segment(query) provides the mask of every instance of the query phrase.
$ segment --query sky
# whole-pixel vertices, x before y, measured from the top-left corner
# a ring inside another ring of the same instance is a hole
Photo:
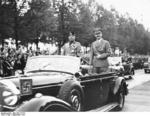
[[[145,29],[148,29],[150,32],[150,0],[96,0],[98,3],[103,5],[104,7],[105,8],[109,10],[112,7],[116,9],[119,13],[124,14],[128,13],[131,18],[132,16],[132,18],[137,20],[140,23],[144,25]]]

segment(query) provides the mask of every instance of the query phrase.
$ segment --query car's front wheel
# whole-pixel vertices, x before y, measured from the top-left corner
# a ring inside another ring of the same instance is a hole
[[[72,107],[77,111],[82,111],[83,109],[83,98],[84,100],[83,95],[84,97],[83,93],[82,88],[78,82],[72,80],[67,82],[61,87],[61,88],[59,92],[59,93],[58,97],[63,100],[71,104]]]
[[[125,98],[124,89],[122,85],[120,88],[120,89],[117,94],[117,98],[118,106],[117,105],[116,110],[120,111],[121,110],[122,110],[124,106]]]
[[[81,104],[81,99],[82,99],[80,94],[81,94],[79,90],[75,89],[72,89],[70,94],[71,94],[70,96],[70,100],[72,107],[76,109],[77,111],[81,111],[82,103]]]

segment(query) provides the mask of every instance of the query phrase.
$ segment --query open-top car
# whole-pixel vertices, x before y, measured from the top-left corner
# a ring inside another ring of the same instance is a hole
[[[108,57],[109,67],[109,68],[112,72],[116,72],[117,74],[122,75],[124,71],[124,68],[122,62],[122,57]]]
[[[122,57],[118,56],[114,57],[109,57],[108,59],[110,66],[109,65],[110,70],[115,71],[118,75],[122,76],[126,79],[131,79],[134,74],[134,68],[131,60],[124,61],[123,62]]]
[[[81,60],[79,57],[52,55],[54,56],[37,56],[28,58],[26,66],[23,75],[20,75],[8,77],[4,77],[0,79],[0,110],[3,111],[15,111],[13,110],[22,111],[63,111],[61,107],[65,107],[64,111],[87,111],[92,110],[96,108],[101,108],[102,111],[106,111],[115,107],[119,110],[123,108],[125,100],[125,96],[128,92],[127,85],[124,78],[112,72],[107,72],[99,74],[91,73],[92,67],[86,64],[82,65]],[[110,105],[112,107],[106,108],[103,107]]]

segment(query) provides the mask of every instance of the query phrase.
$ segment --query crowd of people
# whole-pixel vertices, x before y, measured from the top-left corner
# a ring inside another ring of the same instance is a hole
[[[18,49],[12,48],[11,48],[6,45],[7,46],[1,47],[0,48],[0,76],[9,76],[14,75],[15,71],[17,70],[21,70],[23,74],[23,71],[25,67],[27,60],[28,56],[29,57],[40,55],[48,55],[48,51],[40,51],[40,49],[37,49],[36,51],[31,48],[27,50],[27,48],[25,51],[25,47],[19,46]]]

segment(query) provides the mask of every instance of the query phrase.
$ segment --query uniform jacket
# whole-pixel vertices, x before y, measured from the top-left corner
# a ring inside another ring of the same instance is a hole
[[[62,47],[63,51],[63,55],[76,56],[80,56],[81,54],[81,44],[78,42],[74,41],[74,42],[70,44],[69,42],[67,43]]]
[[[100,40],[96,40],[96,41],[92,43],[91,48],[90,60],[90,64],[94,66],[95,67],[108,67],[109,63],[108,65],[108,61],[107,58],[112,52],[109,42],[106,40],[102,39]],[[101,55],[100,58],[96,58],[97,55]]]

